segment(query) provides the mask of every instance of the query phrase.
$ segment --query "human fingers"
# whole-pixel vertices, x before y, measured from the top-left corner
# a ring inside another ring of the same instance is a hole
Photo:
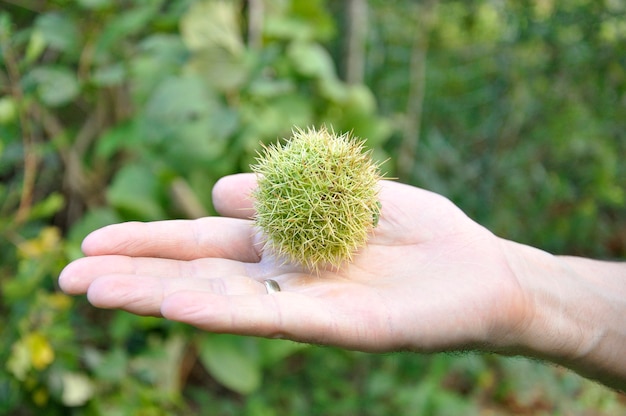
[[[174,279],[190,278],[201,279],[213,278],[232,275],[245,275],[248,271],[245,263],[225,259],[209,258],[188,261],[154,258],[132,257],[117,255],[86,257],[76,260],[65,267],[59,277],[59,286],[66,293],[74,295],[84,294],[94,280],[107,275],[124,275],[130,278],[138,278],[147,276]]]
[[[196,294],[229,296],[254,295],[265,294],[265,289],[262,283],[249,278],[243,275],[232,275],[201,279],[187,277],[174,279],[165,277],[128,275],[124,274],[112,274],[98,277],[87,288],[87,297],[90,303],[97,307],[111,309],[122,309],[135,314],[142,315],[159,316],[163,299],[174,293],[182,291],[192,291]]]
[[[202,259],[191,262],[180,262],[157,259],[128,259],[127,267],[119,267],[110,272],[104,269],[101,273],[94,272],[93,268],[98,266],[98,262],[81,268],[92,273],[84,275],[82,281],[67,276],[80,274],[81,264],[69,269],[62,278],[62,288],[68,292],[77,290],[80,286],[90,302],[97,307],[111,309],[115,308],[141,315],[159,316],[163,300],[169,296],[179,292],[193,292],[208,300],[213,296],[221,296],[235,299],[244,296],[267,295],[268,291],[263,282],[261,266],[257,263],[248,264],[222,259]],[[311,277],[305,274],[293,273],[293,283],[289,282],[286,287],[300,290]],[[100,260],[120,263],[119,256],[105,256]],[[99,258],[86,258],[77,263],[87,264],[90,260]],[[174,263],[180,263],[177,268]]]
[[[289,339],[294,341],[336,346],[365,351],[388,351],[396,347],[398,338],[391,333],[387,314],[370,302],[325,295],[321,285],[311,291],[306,287],[287,288],[279,293],[257,295],[223,296],[212,293],[203,293],[188,291],[180,291],[163,298],[161,310],[162,316],[168,319],[186,323],[210,332]]]
[[[254,214],[251,192],[256,186],[256,178],[254,174],[248,173],[238,174],[223,177],[214,185],[212,193],[213,203],[215,208],[221,215],[236,218],[251,218]]]
[[[136,257],[151,257],[187,260],[207,257],[224,258],[247,262],[255,262],[259,260],[258,245],[255,244],[255,232],[249,221],[229,218],[209,217],[195,220],[181,220],[161,221],[145,223],[131,222],[111,225],[92,232],[83,240],[82,251],[89,256],[117,254]]]

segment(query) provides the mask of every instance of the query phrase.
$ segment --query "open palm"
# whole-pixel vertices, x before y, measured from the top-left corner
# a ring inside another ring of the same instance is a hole
[[[322,271],[318,276],[293,265],[286,265],[261,250],[260,239],[249,218],[253,214],[249,194],[255,183],[254,175],[242,174],[223,178],[214,189],[214,204],[223,217],[210,217],[197,220],[115,224],[96,231],[84,240],[83,249],[87,256],[68,265],[59,278],[62,289],[71,294],[87,293],[90,302],[99,307],[124,309],[137,314],[159,316],[191,324],[208,331],[282,338],[368,351],[412,350],[433,351],[473,348],[493,348],[512,343],[512,328],[521,325],[527,303],[506,258],[507,243],[474,222],[448,200],[434,193],[391,181],[381,181],[382,212],[379,223],[366,247],[356,254],[353,262],[336,271]],[[283,291],[267,295],[262,281],[269,278],[276,280]]]

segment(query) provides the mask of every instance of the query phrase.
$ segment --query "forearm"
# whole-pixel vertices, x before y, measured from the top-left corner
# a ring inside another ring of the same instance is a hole
[[[589,378],[594,379],[619,390],[626,391],[626,263],[606,262],[574,257],[556,256],[526,246],[516,245],[517,254],[511,258],[510,264],[528,298],[527,318],[519,339],[519,351],[525,354],[559,363]]]

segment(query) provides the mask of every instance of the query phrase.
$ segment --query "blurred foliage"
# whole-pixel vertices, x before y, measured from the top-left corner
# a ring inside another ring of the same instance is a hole
[[[556,252],[625,259],[626,255],[626,118],[626,7],[619,1],[568,0],[564,1],[369,1],[363,83],[346,83],[337,73],[346,59],[342,44],[350,14],[343,2],[282,0],[242,1],[87,0],[35,2],[14,0],[0,3],[0,334],[6,347],[0,350],[0,414],[99,414],[427,414],[616,414],[626,410],[623,398],[566,371],[523,360],[480,355],[370,355],[298,345],[291,342],[206,334],[172,322],[92,308],[84,299],[64,296],[55,284],[59,272],[68,261],[80,256],[80,241],[90,230],[118,221],[194,217],[211,214],[210,187],[220,176],[248,169],[261,143],[289,135],[292,127],[326,124],[364,138],[393,176],[447,195],[472,216],[500,235]]]
[[[450,1],[417,3],[407,2],[377,2],[372,14],[371,59],[377,65],[370,65],[367,80],[379,101],[383,113],[393,117],[400,129],[387,146],[394,160],[400,160],[403,143],[420,140],[409,166],[400,166],[405,181],[437,191],[453,199],[471,216],[501,236],[541,247],[552,252],[624,259],[626,251],[626,166],[623,162],[626,151],[626,4],[615,1],[531,1],[501,2],[481,1],[469,3]],[[412,45],[407,39],[406,27],[413,28],[414,38],[427,37],[427,63],[422,121],[417,137],[404,137],[408,102],[413,88],[407,71],[411,70]],[[435,8],[435,22],[428,26],[425,16],[429,8]]]

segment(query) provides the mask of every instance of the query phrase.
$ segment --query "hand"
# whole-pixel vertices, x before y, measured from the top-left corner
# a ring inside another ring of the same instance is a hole
[[[207,331],[282,338],[368,351],[414,350],[435,351],[484,347],[497,348],[496,344],[514,342],[512,329],[523,325],[527,306],[515,276],[508,265],[503,241],[472,221],[447,199],[434,193],[391,181],[381,181],[382,212],[379,223],[367,246],[339,271],[325,271],[315,276],[293,265],[283,265],[269,254],[261,251],[260,239],[249,218],[253,213],[249,194],[255,183],[254,175],[243,174],[222,178],[214,188],[214,204],[223,217],[143,223],[134,222],[112,225],[93,232],[82,243],[87,256],[68,265],[58,280],[62,289],[69,294],[87,293],[89,301],[97,307],[123,309],[141,315],[153,315],[187,323]],[[269,278],[276,280],[283,291],[268,295],[262,282]]]
[[[90,303],[102,308],[121,308],[140,315],[155,315],[187,323],[208,331],[289,339],[367,351],[430,351],[482,349],[509,354],[523,354],[552,361],[626,392],[626,329],[623,318],[626,313],[626,264],[579,258],[554,256],[534,248],[498,238],[474,222],[443,196],[392,181],[381,181],[382,216],[367,246],[339,271],[326,270],[315,276],[296,266],[283,264],[268,253],[261,252],[262,241],[249,218],[254,214],[249,196],[255,184],[254,175],[242,174],[222,178],[212,191],[215,207],[223,216],[196,220],[117,224],[95,231],[82,242],[86,257],[69,264],[59,278],[60,287],[69,294],[87,294]],[[283,291],[268,295],[262,282],[270,278],[278,281]]]

